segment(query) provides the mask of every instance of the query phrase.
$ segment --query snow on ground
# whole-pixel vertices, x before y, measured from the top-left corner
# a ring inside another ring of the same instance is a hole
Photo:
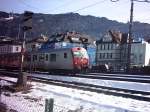
[[[133,111],[144,112],[150,112],[150,102],[134,100],[129,98],[118,97],[110,95],[100,94],[94,92],[90,92],[81,90],[74,89],[63,87],[51,85],[35,82],[31,82],[32,86],[32,89],[26,92],[10,93],[6,92],[5,91],[1,97],[1,101],[6,104],[11,108],[15,110],[18,110],[18,112],[44,112],[45,99],[48,98],[54,98],[55,105],[54,106],[54,112],[76,112],[74,111],[69,111],[69,109],[73,110],[77,109],[84,110],[80,112],[129,112]],[[67,109],[67,111],[61,111],[62,109],[63,108]],[[4,81],[0,83],[4,83]]]
[[[85,83],[98,85],[103,86],[112,87],[119,88],[130,89],[134,90],[145,91],[150,92],[150,84],[146,83],[130,82],[124,81],[120,81],[106,80],[96,79],[80,78],[75,77],[59,76],[47,75],[43,75],[33,74],[33,76],[43,77],[51,79],[60,80],[60,79],[64,81],[70,81],[70,82],[72,81]]]

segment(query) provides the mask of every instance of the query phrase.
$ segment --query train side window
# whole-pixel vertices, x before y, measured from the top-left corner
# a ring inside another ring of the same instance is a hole
[[[33,55],[33,62],[36,61],[37,61],[37,55]]]
[[[56,62],[56,54],[50,54],[50,61],[52,62]]]
[[[67,53],[64,53],[64,58],[67,58]]]
[[[39,61],[44,61],[45,57],[45,55],[44,54],[40,54],[39,57]]]
[[[46,57],[46,61],[48,61],[48,54],[46,54],[45,59]]]

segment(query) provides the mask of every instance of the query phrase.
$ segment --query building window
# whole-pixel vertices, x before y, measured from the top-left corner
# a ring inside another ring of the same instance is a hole
[[[104,44],[102,44],[102,49],[100,50],[104,50]]]
[[[102,43],[100,46],[100,50],[102,50]]]
[[[108,44],[108,50],[110,50],[110,44]]]
[[[101,53],[99,53],[99,59],[103,58],[102,57]]]
[[[67,58],[67,53],[64,53],[64,58]]]
[[[104,44],[104,51],[106,48],[106,44]]]
[[[111,49],[113,49],[113,44],[111,44]]]
[[[109,59],[109,53],[107,53],[107,59]]]
[[[108,44],[105,44],[105,49],[108,50]]]
[[[100,50],[100,43],[97,47],[97,50]]]
[[[103,53],[102,56],[103,59],[105,59],[105,53]]]
[[[110,59],[112,59],[113,55],[112,57],[112,53],[110,53]]]
[[[139,61],[141,65],[142,63],[143,59],[142,61],[143,55],[141,54],[139,54]]]
[[[50,61],[52,62],[56,62],[56,54],[50,54]]]

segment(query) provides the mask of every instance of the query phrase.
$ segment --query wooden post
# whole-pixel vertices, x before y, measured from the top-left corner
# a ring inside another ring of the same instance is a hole
[[[45,112],[53,112],[54,99],[46,99],[45,102]]]

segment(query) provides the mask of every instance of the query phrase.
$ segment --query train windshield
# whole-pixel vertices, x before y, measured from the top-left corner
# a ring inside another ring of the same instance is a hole
[[[86,51],[85,52],[83,51],[74,51],[73,54],[75,57],[81,57],[88,58],[88,55]]]
[[[74,51],[73,54],[75,57],[83,57],[82,53],[78,51]]]

